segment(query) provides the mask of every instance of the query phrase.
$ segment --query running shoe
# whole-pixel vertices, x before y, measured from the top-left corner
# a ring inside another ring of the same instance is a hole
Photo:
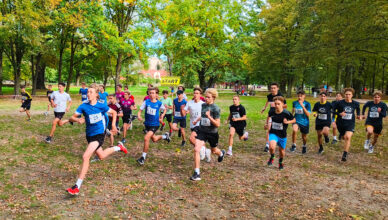
[[[325,142],[327,145],[330,141],[330,140],[328,136],[324,136]]]
[[[77,185],[75,185],[72,187],[67,189],[66,191],[71,195],[78,195],[79,194],[79,190]]]
[[[182,141],[181,146],[182,147],[184,147],[186,143],[186,141]]]
[[[131,119],[132,122],[138,118],[137,116],[133,115],[132,114]]]
[[[296,145],[294,144],[293,143],[290,149],[290,152],[295,152],[296,150]]]
[[[100,161],[100,159],[96,154],[95,156],[90,162],[92,163]]]
[[[122,138],[121,142],[124,143],[126,143],[126,139],[124,138]]]
[[[374,152],[374,146],[370,145],[368,151],[369,155],[370,154]]]
[[[279,170],[283,170],[284,168],[284,167],[283,163],[279,163]]]
[[[145,159],[143,156],[138,159],[137,160],[138,164],[140,165],[144,165],[145,161]]]
[[[336,145],[338,141],[335,139],[333,139],[331,144],[335,145],[335,143]]]
[[[303,147],[302,148],[302,154],[306,154],[307,152],[307,147],[305,146]]]
[[[370,147],[370,141],[369,140],[365,140],[364,147],[365,150],[368,150]]]
[[[247,141],[248,139],[248,137],[249,133],[247,132],[245,132],[244,135],[244,141]]]
[[[190,180],[194,181],[198,181],[201,180],[200,174],[199,174],[196,172],[194,172],[192,176],[191,175]]]
[[[123,143],[119,141],[117,146],[120,148],[120,151],[124,152],[126,155],[128,151],[127,150]]]
[[[111,134],[111,133],[109,129],[106,129],[106,136],[110,136]]]
[[[51,143],[52,139],[50,136],[47,136],[47,138],[45,140],[46,143]]]
[[[227,153],[228,156],[232,156],[233,155],[232,150],[228,150]]]
[[[324,148],[322,147],[320,147],[318,153],[318,154],[322,154],[324,152]]]
[[[200,160],[204,160],[205,158],[206,148],[204,147],[203,146],[200,150]]]
[[[44,115],[47,116],[48,116],[48,112],[44,112]]]
[[[210,149],[206,149],[205,152],[205,154],[206,162],[210,163],[211,161],[211,150]]]
[[[347,160],[347,156],[343,155],[341,160],[342,162],[346,162]]]
[[[222,162],[224,158],[226,153],[225,150],[221,150],[222,154],[223,155],[218,157],[218,162]]]
[[[269,144],[266,144],[265,149],[264,147],[264,152],[268,152],[269,150]]]
[[[272,166],[274,161],[274,159],[272,158],[270,158],[267,163],[268,166]]]
[[[165,132],[166,139],[165,139],[169,144],[171,140],[170,134],[167,132]]]

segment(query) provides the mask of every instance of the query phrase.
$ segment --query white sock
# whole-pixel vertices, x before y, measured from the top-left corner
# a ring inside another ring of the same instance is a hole
[[[269,143],[267,141],[266,146],[267,147],[269,147]]]
[[[115,152],[122,150],[119,148],[121,147],[116,146],[113,147],[113,148]]]
[[[168,137],[166,135],[162,135],[162,139],[166,139]]]
[[[232,151],[232,146],[229,146],[229,150]]]
[[[142,155],[142,156],[145,160],[146,158],[147,153],[143,152]]]
[[[296,146],[296,143],[293,143],[294,146]]]
[[[337,136],[333,136],[333,139],[336,140],[337,140]]]
[[[200,174],[200,169],[199,168],[195,168],[194,171],[198,174]]]
[[[78,179],[76,183],[76,184],[78,188],[79,189],[80,189],[83,181],[82,179]]]
[[[371,141],[368,139],[364,141],[367,143],[369,143]]]
[[[223,154],[223,153],[222,150],[220,155],[222,158]]]

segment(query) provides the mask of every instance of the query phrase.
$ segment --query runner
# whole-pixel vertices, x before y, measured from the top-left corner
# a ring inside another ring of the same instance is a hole
[[[302,135],[303,144],[302,149],[302,154],[305,154],[307,151],[307,145],[306,147],[307,140],[307,136],[309,132],[309,118],[311,111],[311,105],[309,102],[305,101],[305,91],[301,90],[297,92],[298,98],[298,100],[293,102],[293,113],[296,120],[296,123],[293,124],[292,142],[293,142],[292,146],[290,150],[291,152],[295,152],[296,148],[296,139],[298,130],[301,130],[300,131]]]
[[[48,87],[48,91],[47,89],[46,95],[48,99],[49,102],[47,106],[47,111],[43,114],[46,116],[47,116],[50,109],[51,103],[51,95],[53,92],[52,87],[53,86],[49,84]]]
[[[185,89],[184,86],[178,86],[177,91],[176,98],[178,98],[178,92],[179,90],[183,92],[183,99],[186,101],[188,101],[187,95],[184,93]]]
[[[123,117],[123,113],[122,109],[120,105],[116,100],[115,94],[110,94],[108,97],[109,102],[108,107],[113,110],[116,111],[117,115],[116,121],[115,122],[116,128],[118,131],[118,125],[119,117]],[[108,126],[107,133],[110,137],[110,146],[113,146],[114,142],[114,136],[115,134],[109,131],[113,129],[112,123],[113,121],[112,114],[109,114],[109,121]]]
[[[70,121],[68,120],[62,120],[62,119],[66,112],[68,112],[70,109],[72,102],[70,95],[65,92],[64,89],[66,85],[64,84],[66,83],[59,83],[58,86],[58,91],[54,91],[51,95],[51,105],[54,109],[54,115],[55,117],[52,123],[52,127],[50,133],[50,135],[44,140],[48,143],[51,143],[52,139],[53,136],[57,125],[62,126],[68,122]],[[67,103],[68,101],[69,105],[67,107]]]
[[[333,111],[332,118],[333,135],[333,139],[332,144],[336,144],[338,142],[337,137],[337,126],[336,121],[338,117],[338,113],[334,112],[335,107],[339,101],[343,100],[343,94],[341,92],[337,92],[336,95],[336,100],[332,102]]]
[[[159,128],[161,122],[163,122],[163,119],[166,113],[165,108],[162,102],[157,100],[157,95],[158,89],[153,87],[152,88],[148,88],[148,92],[150,97],[148,100],[144,101],[140,108],[138,112],[138,120],[142,121],[143,119],[141,116],[142,111],[145,110],[145,120],[144,124],[146,133],[144,139],[144,146],[142,155],[137,161],[140,165],[144,165],[149,148],[150,140],[151,138],[154,143],[162,139],[167,141],[169,144],[170,138],[168,131],[163,135],[154,135]],[[160,115],[160,111],[165,111]]]
[[[368,149],[368,153],[373,153],[375,147],[379,136],[380,136],[383,128],[383,118],[385,118],[387,114],[387,105],[383,102],[381,100],[382,96],[382,92],[377,92],[373,93],[374,101],[369,101],[363,106],[362,113],[364,120],[366,117],[365,127],[366,125],[367,139],[365,140],[364,149]],[[367,117],[366,115],[365,117],[365,111],[368,107],[369,108]],[[371,143],[370,140],[371,137],[373,133],[373,139]]]
[[[275,111],[270,111],[268,117],[267,121],[266,128],[269,129],[270,157],[267,163],[268,166],[274,165],[273,164],[275,156],[276,146],[279,146],[279,170],[282,170],[284,167],[283,161],[285,156],[285,152],[287,141],[287,132],[288,124],[292,124],[296,122],[296,120],[292,114],[284,108],[285,102],[284,104],[285,98],[278,96],[273,99],[275,106]]]
[[[202,105],[204,103],[200,98],[202,93],[202,89],[198,88],[194,88],[193,93],[194,91],[194,96],[193,100],[189,101],[185,107],[184,110],[184,115],[185,115],[189,113],[190,115],[190,124],[191,134],[189,140],[192,145],[195,146],[196,138],[198,131],[200,123],[201,122],[193,123],[200,117],[201,113]],[[206,148],[207,147],[203,146],[202,147],[200,151],[200,160],[204,160],[206,158],[206,162],[211,162],[211,150]]]
[[[130,97],[130,93],[128,92],[124,92],[124,98],[120,100],[120,105],[122,109],[123,113],[122,119],[123,123],[123,135],[122,142],[125,143],[126,143],[126,138],[127,130],[131,127],[132,123],[132,110],[136,110],[136,106],[133,100],[128,97]]]
[[[108,101],[107,98],[109,94],[106,92],[105,91],[105,87],[104,85],[100,85],[99,88],[99,93],[98,91],[99,97],[99,102],[103,103],[104,104],[108,105]]]
[[[182,113],[184,108],[187,103],[183,96],[183,92],[182,90],[178,90],[177,93],[178,98],[175,98],[173,102],[173,112],[174,116],[172,128],[173,131],[180,131],[182,138],[181,148],[182,147],[184,147],[186,142],[185,127],[186,129],[186,116]],[[180,128],[178,128],[178,123],[179,125]]]
[[[240,104],[240,99],[238,95],[234,95],[233,98],[233,103],[234,104],[229,107],[230,111],[227,121],[230,121],[229,145],[229,148],[227,152],[227,155],[232,156],[233,154],[232,152],[233,140],[235,133],[237,133],[239,137],[240,140],[244,140],[244,141],[248,140],[248,133],[249,132],[245,131],[246,125],[246,118],[247,120],[245,107]]]
[[[27,116],[27,121],[29,121],[31,120],[31,116],[30,111],[32,99],[31,95],[25,90],[25,86],[20,86],[21,90],[22,104],[20,109],[19,112],[25,112]]]
[[[160,100],[163,104],[167,110],[166,109],[166,113],[164,117],[165,118],[166,118],[169,125],[170,131],[169,129],[169,134],[171,137],[172,131],[172,124],[173,104],[172,99],[168,97],[168,92],[167,90],[163,90],[163,96]],[[165,122],[163,122],[161,127],[160,129],[162,132],[165,126]]]
[[[330,141],[328,136],[329,134],[331,122],[331,116],[332,108],[333,108],[330,102],[327,102],[327,93],[321,91],[320,96],[320,101],[316,103],[315,104],[313,108],[314,116],[316,119],[315,129],[316,129],[318,137],[319,150],[318,151],[319,154],[322,154],[324,150],[322,136],[324,136],[325,141],[326,145]]]
[[[135,100],[135,99],[133,95],[132,96],[129,90],[128,91],[128,87],[126,84],[124,87],[124,92],[129,92],[130,96],[129,98],[133,100],[134,102]]]
[[[120,100],[124,98],[124,92],[122,90],[122,85],[120,84],[119,83],[116,87],[116,91],[115,93],[117,102],[118,102],[122,101]]]
[[[279,96],[283,97],[282,93],[279,90],[279,85],[276,83],[271,83],[270,87],[270,91],[271,93],[267,95],[267,100],[265,105],[261,112],[263,114],[269,104],[270,105],[270,109],[268,113],[268,115],[270,111],[274,111],[275,109],[275,107],[273,99],[274,97]],[[264,152],[268,152],[269,150],[269,131],[267,131],[266,134],[266,145],[264,149]],[[284,102],[284,108],[287,108],[286,101],[285,99]],[[268,121],[265,123],[268,124]]]
[[[113,133],[117,132],[116,125],[115,127],[116,122],[117,112],[111,109],[105,104],[98,102],[99,97],[98,96],[97,90],[93,88],[89,88],[87,96],[88,100],[82,103],[77,109],[73,115],[70,119],[71,122],[76,122],[80,124],[86,123],[86,138],[88,143],[87,148],[83,155],[83,160],[80,173],[77,180],[75,185],[72,187],[67,189],[67,192],[71,195],[78,195],[82,184],[88,170],[90,162],[89,161],[93,154],[96,153],[100,160],[102,160],[106,158],[114,152],[121,151],[127,154],[127,150],[123,144],[120,141],[117,146],[111,147],[104,150],[101,148],[104,142],[105,132],[106,127],[105,114],[108,113],[112,115],[112,127],[111,132]],[[79,118],[82,114],[85,118]]]
[[[217,89],[211,88],[207,89],[205,93],[206,103],[202,104],[201,112],[201,116],[192,123],[196,124],[200,120],[200,125],[197,133],[194,151],[194,172],[190,179],[190,180],[197,181],[201,180],[200,173],[200,151],[203,146],[205,146],[205,142],[208,142],[210,144],[212,153],[218,155],[218,162],[222,162],[224,158],[225,154],[225,150],[221,150],[217,147],[219,138],[218,129],[220,125],[220,109],[214,102],[218,95]]]
[[[88,88],[86,88],[86,86],[85,82],[82,82],[81,85],[81,87],[79,91],[79,94],[81,94],[81,101],[83,102],[87,100],[88,99],[87,96]]]
[[[338,130],[340,134],[340,137],[343,137],[345,141],[344,146],[344,150],[343,155],[341,160],[346,163],[349,150],[352,136],[354,132],[355,126],[355,110],[359,119],[360,119],[360,106],[359,102],[352,100],[354,93],[354,89],[350,88],[344,89],[345,93],[345,99],[338,102],[335,107],[334,112],[338,112],[338,117],[336,122]]]

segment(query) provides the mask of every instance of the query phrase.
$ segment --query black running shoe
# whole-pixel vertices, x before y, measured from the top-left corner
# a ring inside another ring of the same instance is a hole
[[[268,152],[269,151],[269,147],[267,146],[266,147],[265,145],[264,152]]]
[[[181,137],[181,130],[179,129],[178,133],[178,137]]]
[[[279,170],[283,170],[284,168],[284,167],[283,163],[279,163]]]
[[[124,138],[122,138],[121,142],[124,143],[126,143],[126,139]]]
[[[324,152],[324,148],[322,147],[320,147],[318,153],[318,154],[322,154]]]
[[[140,165],[144,165],[145,161],[144,157],[143,156],[138,159],[137,160],[138,164]]]
[[[186,143],[186,141],[182,141],[181,146],[182,147],[184,147]]]
[[[200,174],[199,174],[195,172],[194,172],[192,176],[191,175],[190,180],[194,181],[198,181],[201,180]]]
[[[169,133],[167,132],[165,132],[166,137],[165,141],[166,140],[169,144],[171,140],[171,137]]]
[[[274,161],[274,159],[272,158],[270,158],[267,163],[268,166],[272,166]]]
[[[218,157],[218,162],[222,162],[226,154],[225,150],[221,150],[222,154],[223,155]]]
[[[342,156],[342,157],[341,161],[344,162],[348,161],[347,160],[347,156]]]
[[[330,141],[330,140],[328,136],[324,136],[325,142],[327,145]]]
[[[302,154],[306,154],[307,152],[307,147],[302,147]]]
[[[296,145],[294,144],[293,143],[290,149],[290,152],[295,152],[296,150]]]
[[[137,116],[133,115],[132,114],[131,119],[132,122],[138,118]]]
[[[71,121],[68,122],[73,126],[75,124]]]
[[[333,139],[331,144],[335,145],[335,143],[336,145],[338,141],[335,139]]]
[[[46,143],[51,143],[52,139],[50,136],[47,136],[47,138],[45,140]]]

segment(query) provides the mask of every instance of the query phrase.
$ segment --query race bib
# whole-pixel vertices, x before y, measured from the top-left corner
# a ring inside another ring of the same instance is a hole
[[[303,109],[295,109],[295,113],[298,114],[304,114],[304,113]]]
[[[323,120],[327,120],[327,114],[319,114],[318,117],[318,119]]]
[[[198,118],[200,114],[200,112],[193,112],[193,117]]]
[[[204,126],[211,126],[211,124],[210,119],[206,118],[201,118],[201,125]]]
[[[238,119],[236,118],[241,118],[239,113],[238,112],[234,112],[232,116],[233,118]]]
[[[147,114],[155,116],[156,114],[156,109],[150,108],[152,107],[147,107]]]
[[[177,117],[181,117],[181,112],[177,111],[176,110],[174,116]]]
[[[370,118],[379,118],[379,112],[370,112],[370,115],[369,113]]]
[[[342,119],[347,120],[351,120],[352,118],[352,113],[346,113],[346,115],[342,117]]]
[[[283,130],[283,123],[272,122],[271,125],[272,125],[272,129],[277,130]]]
[[[82,98],[87,98],[87,95],[82,95]]]
[[[100,113],[96,113],[98,114],[93,114],[89,115],[89,118],[90,124],[94,124],[102,120],[102,114]]]

